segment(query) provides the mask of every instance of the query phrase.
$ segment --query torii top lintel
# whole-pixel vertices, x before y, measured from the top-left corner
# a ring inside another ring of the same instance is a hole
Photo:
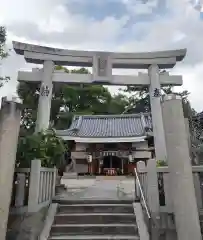
[[[173,50],[165,51],[147,52],[133,53],[124,53],[91,51],[87,51],[73,50],[54,48],[37,45],[28,44],[20,42],[13,41],[13,47],[16,53],[24,56],[27,62],[38,64],[42,64],[45,60],[51,60],[57,65],[75,66],[86,67],[92,67],[94,57],[103,56],[107,57],[111,59],[112,67],[115,68],[138,69],[147,69],[150,65],[154,64],[158,65],[160,69],[173,68],[177,61],[182,61],[186,54],[186,49]]]

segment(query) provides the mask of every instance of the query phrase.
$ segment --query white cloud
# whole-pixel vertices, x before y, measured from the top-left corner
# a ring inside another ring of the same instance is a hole
[[[52,0],[45,0],[41,1],[37,0],[28,0],[30,1],[25,0],[21,0],[17,1],[13,0],[9,0],[7,1],[1,0],[1,9],[4,11],[1,11],[1,16],[2,22],[3,22],[7,24],[12,23],[16,21],[20,21],[40,23],[42,21],[46,18],[52,15],[53,11],[59,6],[64,4],[66,0],[56,0],[58,1]]]
[[[203,106],[201,102],[201,97],[203,94],[203,84],[202,80],[203,72],[203,49],[202,45],[203,39],[203,23],[200,21],[198,12],[187,2],[183,0],[179,0],[174,2],[170,0],[168,3],[168,7],[172,9],[174,6],[174,16],[170,18],[158,19],[154,22],[148,23],[142,23],[142,28],[148,29],[148,36],[141,41],[137,41],[133,40],[126,43],[120,46],[120,50],[125,51],[146,51],[183,48],[187,48],[187,55],[182,63],[178,63],[176,67],[171,72],[183,75],[183,83],[184,81],[183,89],[187,89],[191,94],[190,99],[194,108],[198,111],[203,111]],[[134,32],[137,29],[135,23]]]
[[[123,0],[123,3],[125,3],[127,7],[128,11],[134,14],[145,14],[152,13],[152,8],[155,7],[156,7],[157,3],[158,0],[137,0],[139,1],[131,0]],[[165,0],[161,0],[163,1]]]
[[[44,44],[49,46],[64,47],[72,49],[99,49],[108,48],[108,43],[116,39],[127,19],[126,17],[120,19],[116,19],[110,16],[102,21],[101,22],[97,22],[92,19],[88,19],[78,15],[71,15],[65,7],[63,0],[47,0],[43,1],[37,0],[23,0],[15,1],[9,0],[3,2],[1,6],[4,10],[2,15],[0,17],[0,24],[7,25],[8,35],[8,46],[12,48],[11,41],[14,40],[36,44]],[[0,95],[4,95],[9,91],[15,91],[17,82],[15,81],[17,77],[17,71],[20,69],[28,69],[34,66],[26,63],[22,56],[18,56],[12,51],[9,58],[2,61],[1,74],[11,76],[12,81],[11,81],[4,87],[0,90]],[[10,7],[12,1],[12,9]]]
[[[183,79],[184,83],[183,87],[181,87],[182,89],[187,90],[190,92],[189,99],[193,104],[193,108],[195,105],[195,109],[198,111],[202,111],[203,109],[202,99],[203,91],[203,83],[202,79],[203,73],[203,62],[198,64],[197,64],[194,66],[186,67],[188,68],[182,67],[175,69],[174,73],[176,73],[178,70],[178,73],[183,75]]]
[[[203,95],[203,84],[201,78],[203,74],[203,50],[202,46],[203,38],[203,23],[200,21],[198,12],[194,8],[187,0],[167,0],[167,7],[174,14],[162,17],[158,15],[154,21],[146,22],[135,22],[133,27],[129,28],[129,39],[127,36],[125,41],[118,41],[123,30],[131,14],[140,13],[148,13],[157,1],[152,0],[145,4],[137,5],[135,0],[124,0],[130,15],[117,19],[112,16],[107,16],[104,20],[100,21],[80,15],[72,15],[65,6],[66,0],[17,0],[0,0],[2,12],[0,18],[0,24],[5,24],[8,29],[8,41],[16,40],[51,46],[81,49],[99,50],[124,51],[134,52],[181,48],[188,47],[188,53],[183,63],[178,65],[172,72],[183,73],[184,87],[191,92],[190,98],[193,106],[199,111],[203,109],[199,98]],[[2,73],[8,74],[12,77],[12,81],[4,88],[0,90],[1,95],[11,91],[15,91],[16,83],[16,75],[19,68],[28,69],[33,65],[26,64],[23,58],[12,53],[10,57],[2,63]],[[146,34],[140,41],[133,37],[140,30],[145,30]]]

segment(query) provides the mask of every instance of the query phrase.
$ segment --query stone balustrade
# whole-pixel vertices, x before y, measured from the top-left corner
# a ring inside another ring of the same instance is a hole
[[[174,214],[173,202],[173,198],[170,187],[169,170],[168,166],[162,167],[157,167],[152,170],[152,166],[149,166],[149,162],[153,160],[149,160],[146,166],[144,162],[139,162],[137,165],[137,170],[141,186],[143,191],[144,197],[152,213],[156,211],[158,205],[159,213],[159,229],[175,229]],[[203,210],[203,164],[198,166],[192,166],[193,178],[194,185],[197,204],[199,210],[200,218],[203,213],[202,208]],[[156,182],[154,185],[154,179],[151,178],[151,174],[155,169],[156,175]],[[150,193],[153,187],[153,189],[158,192],[157,196]],[[137,191],[137,195],[139,198],[139,188],[140,187],[136,186]]]
[[[159,194],[159,201],[160,211],[163,212],[173,213],[172,198],[173,197],[170,192],[169,172],[169,168],[167,166],[165,167],[158,167],[156,168],[157,176],[157,183]],[[192,166],[193,178],[196,196],[197,204],[200,211],[203,207],[203,165],[198,165],[200,166]],[[150,182],[151,182],[148,175],[149,170],[148,169],[143,162],[139,162],[139,164],[137,164],[137,169],[139,176],[140,181],[143,191],[145,197],[147,200],[147,192],[150,186]]]
[[[15,170],[13,185],[11,205],[11,214],[20,214],[26,212],[30,213],[32,212],[36,212],[42,208],[50,203],[52,199],[55,195],[56,175],[57,173],[56,168],[45,168],[41,167],[41,160],[33,160],[30,168],[19,168]]]

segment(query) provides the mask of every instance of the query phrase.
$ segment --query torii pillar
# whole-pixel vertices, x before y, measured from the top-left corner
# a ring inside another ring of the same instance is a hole
[[[164,128],[163,123],[162,109],[161,102],[161,90],[160,77],[159,68],[157,64],[154,64],[149,67],[148,72],[150,80],[150,85],[149,89],[150,99],[151,111],[152,117],[153,131],[155,150],[156,156],[156,160],[168,161],[167,160],[167,156],[166,145]]]
[[[40,130],[48,129],[49,125],[51,108],[52,94],[52,90],[53,86],[52,79],[54,69],[54,65],[55,66],[53,61],[44,61],[43,67],[43,71],[41,84],[38,105],[37,119],[35,131],[38,132],[42,131]]]

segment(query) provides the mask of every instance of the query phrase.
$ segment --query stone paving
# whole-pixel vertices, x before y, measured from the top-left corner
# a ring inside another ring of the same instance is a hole
[[[90,179],[86,178],[82,179],[62,179],[62,184],[65,184],[68,190],[58,196],[60,199],[75,200],[95,199],[99,199],[104,200],[102,199],[124,200],[133,199],[134,197],[134,178],[122,178],[120,179],[115,177],[115,178],[111,177],[109,180],[107,177],[107,179],[99,177],[99,178]]]
[[[25,214],[17,216],[16,217],[14,222],[8,227],[6,240],[37,240],[40,233],[43,227],[43,224],[45,220],[48,208],[49,207],[43,207],[39,212],[30,214]]]

